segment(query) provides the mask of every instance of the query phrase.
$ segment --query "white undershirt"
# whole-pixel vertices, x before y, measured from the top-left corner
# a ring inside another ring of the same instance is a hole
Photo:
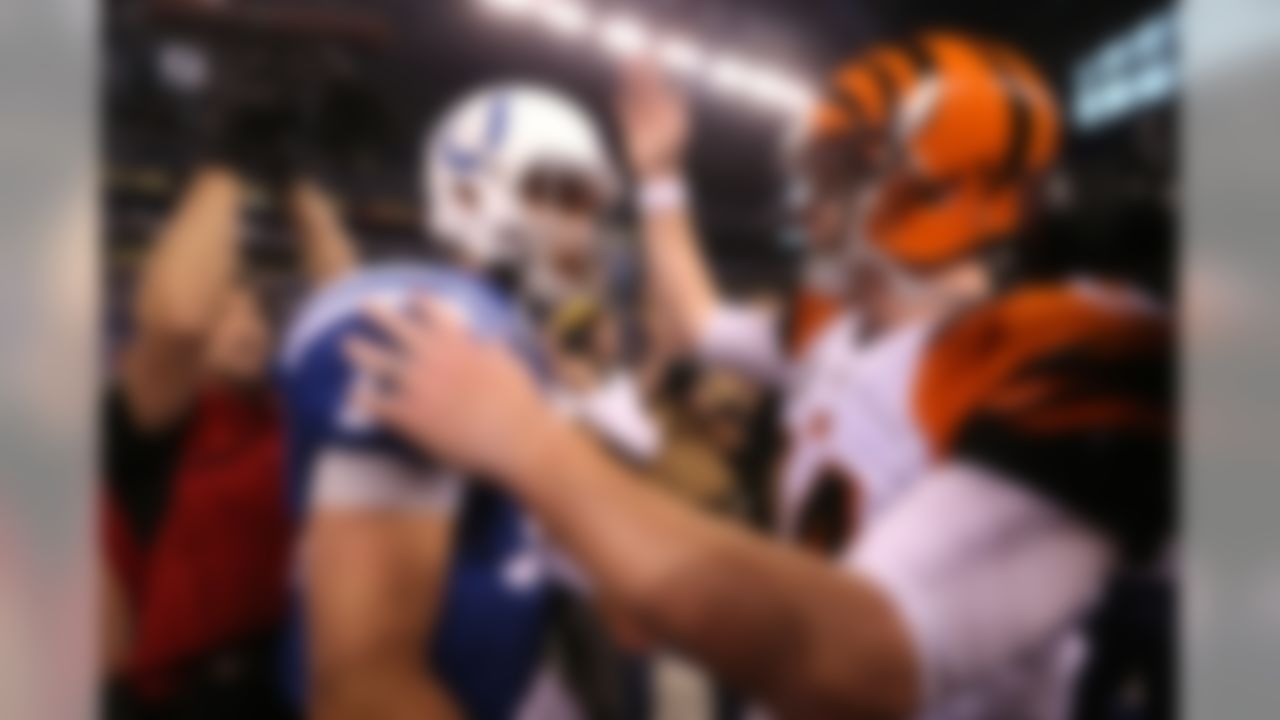
[[[787,373],[788,359],[778,331],[779,319],[775,312],[765,308],[741,304],[723,303],[716,307],[701,330],[696,349],[699,357],[710,364],[727,366],[758,381],[776,385],[784,381]]]
[[[404,459],[382,452],[335,448],[324,451],[318,459],[312,476],[310,502],[313,507],[347,509],[425,511],[451,514],[455,512],[463,491],[463,481],[457,472],[436,468],[420,468]]]
[[[842,566],[872,578],[892,599],[913,637],[924,674],[923,718],[1047,720],[1066,716],[1075,675],[1084,655],[1078,627],[1101,593],[1113,563],[1113,551],[1103,537],[1047,501],[981,468],[955,463],[933,471],[871,527],[861,543],[842,560]]]

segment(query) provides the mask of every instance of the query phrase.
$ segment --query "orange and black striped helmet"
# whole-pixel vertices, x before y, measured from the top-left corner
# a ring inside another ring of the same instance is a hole
[[[824,160],[828,184],[842,174],[845,183],[871,179],[874,191],[860,234],[891,259],[912,268],[927,269],[973,253],[1013,236],[1025,221],[1028,191],[1057,158],[1060,128],[1057,104],[1049,85],[1022,54],[999,42],[948,31],[928,31],[903,42],[870,50],[834,72],[826,95],[809,119],[806,146],[816,153],[843,153],[840,160]]]
[[[900,98],[910,87],[916,72],[907,54],[900,47],[884,45],[859,54],[841,65],[827,80],[825,92],[807,118],[797,153],[801,169],[819,189],[848,189],[874,176],[883,165],[891,123],[897,112]]]

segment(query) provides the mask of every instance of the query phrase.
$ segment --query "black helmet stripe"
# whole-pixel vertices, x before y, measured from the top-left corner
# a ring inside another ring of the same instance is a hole
[[[998,48],[983,45],[983,55],[997,77],[1006,97],[1010,120],[1010,137],[1001,166],[996,169],[994,179],[997,184],[1006,185],[1016,182],[1026,170],[1030,148],[1032,113],[1030,105],[1031,101],[1023,83]]]
[[[885,112],[886,125],[892,125],[896,114],[899,91],[891,75],[877,58],[873,56],[868,61],[867,66],[872,79],[880,94]]]
[[[920,37],[913,37],[902,43],[902,48],[910,61],[917,77],[924,77],[935,72],[937,63],[930,48],[924,43]]]
[[[866,110],[856,96],[846,91],[838,79],[833,79],[828,88],[827,97],[829,102],[847,112],[851,115],[857,127],[864,128],[868,122],[868,116]]]

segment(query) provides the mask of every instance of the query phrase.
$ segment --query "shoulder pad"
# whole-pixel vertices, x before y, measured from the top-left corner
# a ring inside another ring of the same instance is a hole
[[[1168,317],[1156,306],[1129,288],[1086,282],[1031,285],[965,312],[941,329],[926,352],[914,398],[916,413],[936,458],[975,462],[992,467],[1082,512],[1131,541],[1145,542],[1166,529],[1172,501],[1172,347]]]

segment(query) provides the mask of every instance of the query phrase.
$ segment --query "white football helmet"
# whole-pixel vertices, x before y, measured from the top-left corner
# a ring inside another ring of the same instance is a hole
[[[430,132],[423,147],[422,182],[425,193],[426,226],[433,239],[472,262],[485,266],[506,263],[529,263],[539,249],[527,246],[538,239],[528,237],[525,198],[526,184],[535,172],[549,170],[568,173],[588,179],[601,200],[610,205],[617,195],[617,175],[601,133],[587,111],[558,92],[528,83],[503,83],[478,90],[457,103]]]

